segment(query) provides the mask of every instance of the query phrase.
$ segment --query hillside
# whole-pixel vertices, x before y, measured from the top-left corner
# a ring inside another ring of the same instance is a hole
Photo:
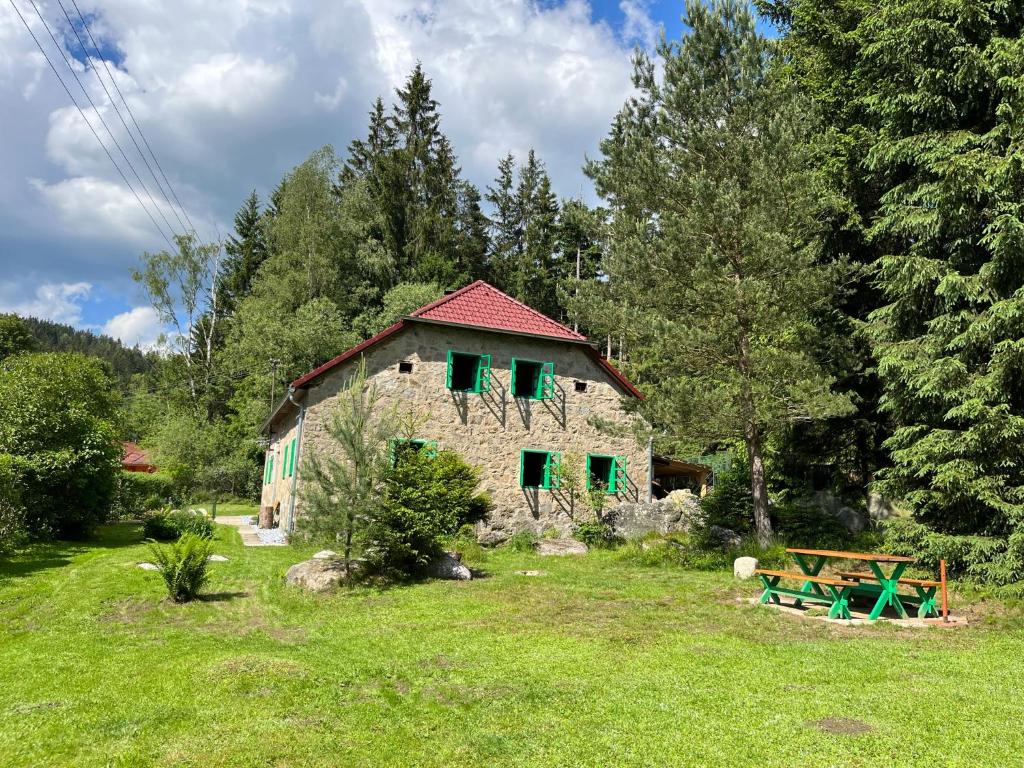
[[[153,360],[147,354],[136,348],[128,347],[112,337],[97,334],[84,330],[80,330],[68,325],[31,317],[21,318],[39,344],[39,351],[66,351],[77,352],[104,360],[110,364],[115,374],[122,385],[126,384],[132,375],[148,371],[153,366]]]

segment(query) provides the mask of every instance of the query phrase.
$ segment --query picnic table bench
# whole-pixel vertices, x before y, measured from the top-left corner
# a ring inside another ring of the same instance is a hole
[[[779,596],[793,597],[795,607],[800,607],[805,601],[828,604],[830,618],[850,618],[849,603],[857,597],[875,600],[868,619],[875,621],[887,606],[892,606],[901,618],[908,618],[905,603],[918,606],[918,616],[923,618],[930,613],[938,614],[935,592],[941,583],[929,580],[904,578],[903,573],[907,566],[914,562],[914,558],[886,554],[798,548],[787,548],[786,552],[793,557],[800,572],[759,569],[755,571],[765,588],[758,602],[764,604],[770,601],[779,603]],[[821,569],[830,560],[853,560],[866,563],[869,571],[842,571],[835,577],[820,576]],[[800,580],[802,584],[799,590],[778,585],[782,579]],[[914,595],[898,592],[899,585],[912,587],[915,591]],[[883,567],[890,569],[887,574]]]

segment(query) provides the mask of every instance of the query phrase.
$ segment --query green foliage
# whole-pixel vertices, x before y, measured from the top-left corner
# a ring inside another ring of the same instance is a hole
[[[613,527],[606,523],[598,521],[590,521],[577,524],[573,529],[573,537],[592,548],[613,548],[622,543],[622,538],[615,534]]]
[[[159,567],[159,572],[165,583],[170,599],[178,603],[188,602],[196,598],[208,579],[208,560],[212,546],[210,542],[190,533],[186,533],[173,543],[165,545],[150,544],[149,549],[154,562]]]
[[[774,527],[790,546],[830,549],[844,549],[849,546],[851,535],[837,517],[809,503],[797,502],[776,503],[771,509]]]
[[[686,570],[706,571],[731,570],[734,560],[739,557],[750,556],[758,559],[761,567],[772,568],[784,567],[789,560],[785,552],[785,544],[780,537],[773,537],[766,546],[762,546],[755,536],[745,536],[738,546],[726,549],[708,546],[698,531],[692,534],[675,533],[664,536],[652,536],[639,540],[631,540],[617,550],[618,558],[631,564],[647,567],[668,567]]]
[[[32,353],[13,356],[0,363],[0,452],[17,457],[28,529],[35,536],[78,537],[88,533],[110,514],[122,452],[113,426],[118,398],[103,363],[72,353]]]
[[[458,454],[448,451],[440,451],[435,455],[422,450],[400,452],[384,483],[384,494],[368,525],[366,554],[373,567],[383,574],[415,574],[441,553],[444,541],[465,526],[485,519],[491,507],[488,496],[478,493],[479,470],[464,462]]]
[[[122,472],[118,476],[118,484],[114,514],[118,519],[137,518],[147,511],[164,507],[172,503],[175,497],[175,480],[167,474],[160,473]]]
[[[165,510],[148,511],[143,517],[144,532],[144,538],[162,541],[169,541],[177,539],[186,534],[190,534],[202,539],[212,539],[215,527],[213,521],[208,517],[198,512],[182,510],[171,511]]]
[[[504,546],[514,551],[523,553],[528,552],[534,552],[538,538],[537,534],[530,530],[522,530],[512,535],[504,542]]]
[[[378,333],[419,308],[444,296],[444,290],[440,285],[433,283],[399,283],[384,294],[381,307],[364,310],[353,322],[363,336],[368,337]]]
[[[0,554],[9,553],[27,540],[27,532],[24,507],[22,503],[21,478],[17,459],[11,455],[0,454]]]
[[[743,440],[749,454],[754,516],[761,538],[770,534],[762,453],[764,441],[796,420],[825,418],[849,410],[848,399],[831,392],[832,377],[807,351],[817,332],[811,314],[831,301],[846,270],[840,262],[825,264],[820,260],[818,213],[828,194],[807,147],[816,129],[814,107],[795,87],[772,75],[776,46],[758,32],[747,5],[730,0],[686,2],[683,39],[658,45],[659,67],[644,53],[637,53],[634,76],[638,91],[615,117],[609,137],[601,145],[602,157],[586,166],[600,193],[610,204],[609,246],[601,265],[609,280],[583,286],[573,305],[588,327],[602,329],[619,340],[620,356],[649,397],[640,408],[657,429],[699,441]]]
[[[38,344],[25,321],[13,314],[0,314],[0,361],[12,355],[37,350]]]
[[[738,457],[732,464],[729,470],[716,474],[714,489],[710,494],[700,500],[700,506],[705,526],[720,526],[744,535],[753,529],[753,508],[748,466],[746,461]]]

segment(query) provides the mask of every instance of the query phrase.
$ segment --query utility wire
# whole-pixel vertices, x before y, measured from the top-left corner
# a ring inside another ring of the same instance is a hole
[[[155,228],[173,250],[175,246],[167,235],[159,225],[136,191],[129,182],[125,174],[115,160],[107,147],[79,104],[75,99],[70,89],[59,73],[37,37],[13,0],[8,0],[35,43],[37,47],[77,110],[127,187],[132,193],[153,224]]]
[[[55,46],[59,50],[66,65],[113,143],[137,180],[143,191],[149,199],[150,203],[160,216],[169,231],[173,234],[174,228],[167,219],[162,209],[157,203],[149,191],[135,167],[116,138],[98,109],[68,58],[63,47],[57,39],[38,7],[35,0],[29,0],[35,11],[37,16],[49,35]]]
[[[116,91],[136,130],[141,138],[153,161],[160,173],[167,187],[188,224],[188,230],[195,234],[196,230],[190,218],[187,210],[182,204],[175,190],[152,149],[145,135],[137,121],[129,105],[112,73],[109,65],[106,59],[101,55],[99,46],[83,14],[77,5],[76,0],[71,1],[86,32],[93,45],[98,58],[103,64],[108,76]],[[149,171],[153,173],[151,166]],[[160,187],[163,194],[163,186]],[[138,145],[136,142],[136,148],[139,149]],[[165,192],[164,194],[165,199],[167,199]],[[62,10],[65,10],[62,4]],[[66,10],[64,15],[67,16]],[[149,167],[148,161],[146,166]]]
[[[182,231],[188,231],[188,228],[167,195],[149,162],[139,145],[112,96],[97,68],[94,61],[90,62],[91,55],[84,41],[61,0],[56,0],[78,42],[86,59],[105,93],[110,104],[151,175],[165,201],[177,219]],[[102,58],[97,47],[97,58]]]

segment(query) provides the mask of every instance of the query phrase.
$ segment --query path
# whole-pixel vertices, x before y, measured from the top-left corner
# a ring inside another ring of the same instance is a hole
[[[249,516],[218,516],[215,521],[220,524],[233,526],[237,528],[242,540],[244,546],[252,547],[273,546],[283,546],[287,543],[283,541],[266,540],[260,537],[255,528],[248,523]]]

